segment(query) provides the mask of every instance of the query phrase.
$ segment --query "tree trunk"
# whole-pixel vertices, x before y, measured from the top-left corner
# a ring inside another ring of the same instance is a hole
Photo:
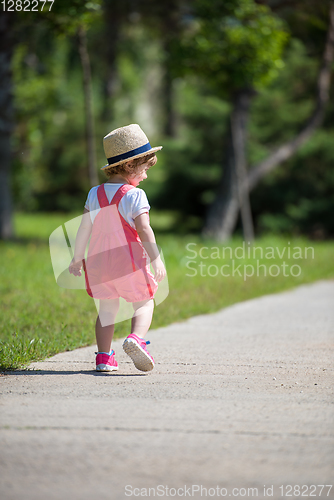
[[[238,215],[239,204],[238,201],[238,190],[236,173],[234,167],[235,163],[234,152],[232,144],[232,136],[231,129],[229,129],[229,138],[227,146],[227,151],[223,173],[218,189],[216,197],[213,203],[209,208],[206,223],[203,230],[203,236],[215,239],[219,241],[226,241],[232,233],[234,229]]]
[[[162,42],[164,53],[162,91],[162,97],[164,120],[164,134],[168,137],[175,137],[176,133],[175,129],[176,125],[174,102],[173,77],[172,75],[173,59],[175,55],[173,52],[173,45],[175,41],[180,35],[180,15],[178,2],[174,0],[169,0],[161,4],[161,8]]]
[[[244,239],[249,242],[253,241],[254,237],[254,233],[253,222],[249,197],[247,173],[246,147],[247,139],[246,140],[247,122],[251,98],[253,93],[248,90],[245,90],[238,93],[235,99],[234,107],[231,116],[231,125],[232,139],[235,161],[235,168],[237,180],[238,194],[238,199],[240,208]]]
[[[79,50],[83,72],[84,99],[85,111],[86,134],[86,138],[88,157],[88,168],[89,178],[91,186],[96,186],[99,182],[96,168],[95,155],[94,121],[92,107],[92,96],[91,73],[89,56],[87,48],[87,40],[85,28],[81,25],[78,30]]]
[[[219,241],[224,241],[229,239],[233,233],[237,222],[238,217],[239,207],[242,207],[241,216],[244,238],[248,241],[252,241],[254,238],[253,224],[247,186],[246,153],[246,131],[250,102],[254,92],[248,88],[237,92],[233,101],[233,109],[231,113],[228,151],[228,155],[226,163],[223,169],[223,173],[215,200],[209,209],[207,219],[203,231],[203,235],[207,237],[211,237]]]
[[[124,1],[106,0],[103,2],[105,27],[104,29],[106,42],[103,49],[104,53],[106,68],[106,75],[104,79],[104,105],[102,110],[101,117],[104,121],[112,122],[113,114],[113,110],[112,99],[115,93],[117,86],[117,69],[116,62],[118,46],[117,46],[120,35],[121,28],[124,21],[127,20],[129,15],[133,14],[133,11],[130,12],[131,6],[128,6]]]
[[[12,203],[10,179],[11,155],[11,137],[13,126],[12,87],[11,68],[10,68],[12,52],[11,27],[11,22],[13,17],[10,13],[3,11],[0,17],[0,80],[1,84],[0,89],[0,239],[8,239],[13,237],[12,208]]]
[[[174,99],[173,84],[173,79],[171,75],[170,66],[170,62],[169,45],[166,39],[165,44],[165,53],[164,72],[162,84],[162,96],[164,119],[164,128],[163,133],[168,137],[175,137],[175,116],[173,103]]]

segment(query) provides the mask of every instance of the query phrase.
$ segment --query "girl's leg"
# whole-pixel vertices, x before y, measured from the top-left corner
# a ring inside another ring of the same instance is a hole
[[[96,339],[98,348],[98,352],[110,353],[111,349],[111,344],[114,332],[114,326],[116,317],[119,307],[119,298],[115,299],[105,300],[100,300],[99,313],[96,322],[96,326],[95,330],[96,334]]]
[[[149,299],[147,300],[133,303],[134,313],[132,320],[131,329],[131,333],[136,334],[139,338],[144,338],[151,324],[153,314],[154,304],[154,299]]]

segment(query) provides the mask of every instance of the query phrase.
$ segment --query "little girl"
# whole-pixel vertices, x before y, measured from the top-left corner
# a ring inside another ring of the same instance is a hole
[[[158,287],[158,283],[165,278],[166,271],[158,250],[148,214],[150,208],[145,192],[137,187],[142,180],[147,179],[147,170],[157,162],[156,152],[163,147],[152,148],[145,134],[138,125],[134,124],[113,131],[104,137],[104,150],[109,163],[102,168],[108,177],[107,182],[91,189],[88,195],[81,223],[76,238],[74,256],[69,268],[70,273],[80,277],[83,265],[85,272],[86,288],[89,295],[99,301],[99,314],[96,321],[96,338],[98,349],[96,360],[96,371],[111,372],[119,369],[111,344],[114,332],[115,319],[119,308],[119,297],[132,303],[134,311],[131,326],[131,333],[123,343],[123,349],[131,358],[137,369],[144,371],[153,370],[154,360],[147,350],[144,338],[151,324],[154,305],[153,297]],[[87,260],[85,262],[85,250],[90,237]],[[150,270],[150,261],[154,271],[154,277]]]

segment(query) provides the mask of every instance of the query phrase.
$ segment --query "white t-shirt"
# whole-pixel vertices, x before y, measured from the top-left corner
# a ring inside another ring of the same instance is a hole
[[[139,188],[133,188],[124,195],[119,204],[118,209],[122,217],[129,223],[131,227],[135,228],[134,219],[143,213],[149,212],[150,208],[145,192]],[[96,216],[100,210],[97,194],[97,190],[99,186],[95,186],[90,190],[84,207],[89,210],[92,223],[93,223]],[[122,184],[120,183],[105,183],[104,186],[107,198],[110,203],[115,194]]]

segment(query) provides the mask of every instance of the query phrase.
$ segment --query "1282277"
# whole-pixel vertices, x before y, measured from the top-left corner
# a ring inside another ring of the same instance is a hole
[[[55,0],[4,0],[0,2],[2,6],[2,11],[11,12],[21,12],[19,11],[28,12],[36,12],[51,11],[53,4]]]

